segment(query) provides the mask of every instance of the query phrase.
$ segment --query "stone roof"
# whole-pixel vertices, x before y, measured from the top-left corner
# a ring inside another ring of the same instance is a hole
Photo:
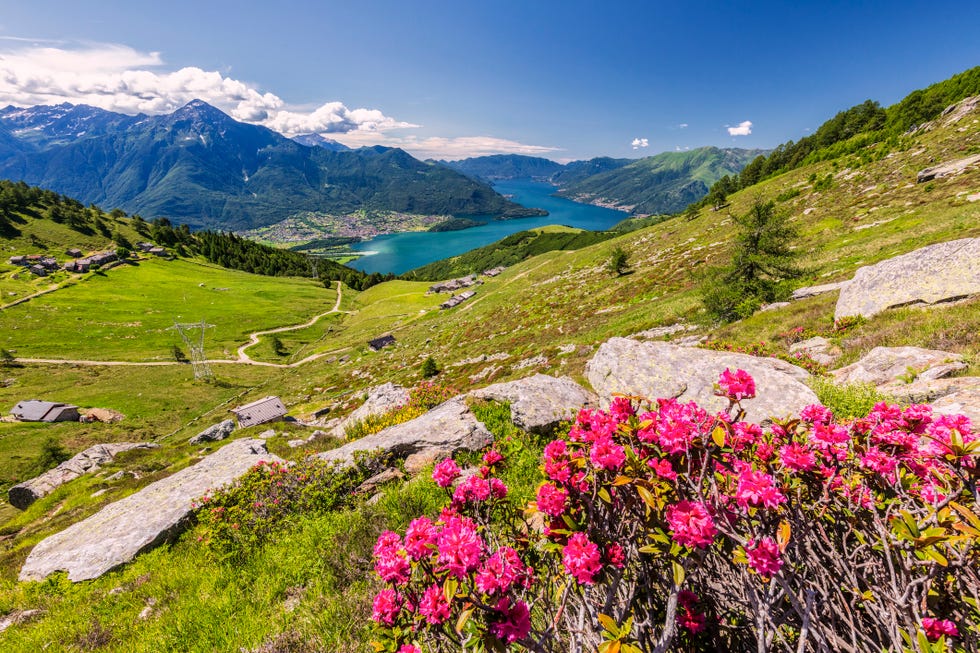
[[[64,403],[36,400],[26,400],[18,403],[11,411],[16,418],[22,421],[57,421],[57,417],[67,410],[73,410],[77,412],[77,406]]]
[[[279,397],[269,396],[231,410],[237,417],[240,429],[281,419],[287,412]]]
[[[387,346],[395,344],[396,341],[393,335],[386,335],[369,341],[368,344],[373,350],[377,351]]]

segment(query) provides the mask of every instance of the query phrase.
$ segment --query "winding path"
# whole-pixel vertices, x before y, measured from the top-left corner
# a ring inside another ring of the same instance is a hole
[[[342,282],[337,280],[337,299],[332,309],[315,316],[305,323],[249,333],[249,341],[237,349],[237,359],[208,359],[207,364],[242,364],[278,368],[294,368],[323,357],[350,349],[349,347],[313,354],[293,363],[276,363],[254,360],[245,353],[247,349],[257,344],[260,340],[261,336],[303,329],[312,326],[323,317],[336,313],[350,313],[350,311],[341,311],[340,307],[342,299]],[[144,362],[124,361],[104,361],[73,359],[16,358],[14,362],[21,363],[48,364],[63,364],[85,366],[114,366],[153,367],[177,365],[184,365],[188,363],[172,361],[148,361]]]

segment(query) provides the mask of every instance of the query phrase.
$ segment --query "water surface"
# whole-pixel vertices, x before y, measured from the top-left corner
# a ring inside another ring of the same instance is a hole
[[[516,232],[555,224],[597,231],[606,230],[627,217],[625,212],[584,204],[552,196],[556,188],[550,184],[526,180],[499,181],[494,187],[499,193],[509,196],[516,202],[526,207],[540,208],[549,211],[549,216],[490,222],[486,225],[453,232],[412,232],[384,235],[352,245],[352,249],[366,254],[347,265],[368,273],[378,272],[399,274],[435,261],[460,254],[489,244]]]

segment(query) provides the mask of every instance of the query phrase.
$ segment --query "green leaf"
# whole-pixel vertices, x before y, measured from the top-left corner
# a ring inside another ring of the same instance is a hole
[[[608,504],[612,504],[612,499],[608,491],[604,488],[600,488],[598,492],[598,497],[603,501]]]
[[[676,562],[672,562],[672,570],[674,585],[679,588],[683,583],[685,578],[685,571],[682,565]]]
[[[712,439],[715,444],[720,448],[724,447],[726,434],[724,428],[718,425],[712,432]]]
[[[614,638],[619,636],[619,629],[615,620],[611,616],[599,613],[598,618],[600,623],[610,634]]]
[[[652,493],[646,488],[637,484],[636,488],[638,493],[643,500],[650,508],[655,510],[658,509],[658,503],[656,499]]]
[[[451,602],[455,598],[459,583],[455,578],[449,577],[444,581],[444,594],[447,602]]]
[[[463,629],[465,628],[466,624],[472,615],[475,609],[475,607],[471,605],[462,611],[457,621],[455,629],[457,633],[462,633]]]

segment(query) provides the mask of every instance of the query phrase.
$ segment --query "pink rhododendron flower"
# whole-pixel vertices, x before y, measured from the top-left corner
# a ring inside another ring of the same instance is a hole
[[[508,493],[508,489],[506,485],[503,481],[497,478],[490,478],[489,483],[492,497],[499,499],[505,498]]]
[[[571,470],[569,466],[569,462],[567,444],[564,440],[554,440],[545,447],[543,455],[545,475],[550,479],[559,483],[563,483],[568,482],[571,476]]]
[[[717,531],[710,513],[705,505],[699,502],[681,501],[677,504],[668,506],[666,510],[666,520],[672,532],[672,537],[677,543],[694,548],[705,548],[712,543]]]
[[[774,508],[785,502],[786,498],[779,489],[775,487],[773,478],[768,474],[762,471],[757,471],[746,469],[740,473],[735,496],[737,504],[744,509],[748,507],[759,507]]]
[[[619,569],[623,569],[625,562],[625,554],[623,549],[618,543],[612,543],[606,546],[606,559],[609,564]]]
[[[448,488],[460,475],[460,469],[454,460],[448,458],[434,466],[432,477],[439,487]]]
[[[436,625],[443,623],[449,617],[450,609],[449,603],[446,599],[443,589],[439,584],[435,584],[426,589],[423,594],[419,603],[418,612],[426,619],[429,624]]]
[[[674,470],[670,462],[665,459],[658,460],[654,459],[647,460],[647,466],[653,470],[657,475],[657,476],[666,480],[676,480],[678,475]]]
[[[607,435],[603,435],[595,440],[591,448],[590,455],[590,459],[593,465],[602,469],[613,471],[617,470],[624,464],[626,457],[623,448],[614,442],[611,436]]]
[[[422,516],[412,521],[406,531],[405,538],[405,549],[410,558],[417,561],[427,557],[433,552],[437,539],[439,530],[428,517]]]
[[[735,452],[739,452],[750,446],[754,445],[761,440],[763,436],[763,432],[760,426],[756,424],[748,422],[737,422],[732,427],[732,447]]]
[[[395,532],[389,530],[383,532],[378,538],[373,550],[374,557],[380,557],[387,554],[396,553],[401,547],[401,537]]]
[[[820,404],[812,404],[807,406],[801,411],[800,416],[803,421],[813,424],[828,424],[833,420],[833,415],[830,409]]]
[[[564,566],[567,572],[575,578],[579,584],[592,584],[594,577],[601,569],[601,559],[598,546],[589,540],[586,534],[577,531],[569,539],[563,550],[562,557]]]
[[[409,644],[405,644],[398,649],[397,653],[422,653],[418,647]]]
[[[388,552],[376,559],[375,566],[375,570],[379,577],[388,582],[400,585],[408,582],[411,571],[411,566],[409,561],[398,552]]]
[[[718,384],[723,394],[728,398],[737,401],[748,398],[752,398],[756,396],[756,390],[754,381],[750,375],[743,370],[739,369],[733,372],[728,368],[720,374]]]
[[[785,467],[797,471],[809,471],[815,469],[816,465],[816,455],[803,445],[797,443],[793,443],[788,445],[784,445],[780,450],[780,460]]]
[[[390,626],[393,625],[402,607],[402,600],[395,590],[389,588],[381,590],[375,597],[373,603],[372,619],[379,624]]]
[[[958,637],[959,635],[957,626],[951,621],[947,619],[938,619],[930,617],[924,617],[922,620],[923,628],[927,637],[931,641],[936,641],[944,635],[951,637]]]
[[[898,460],[887,453],[876,447],[869,447],[865,454],[861,458],[861,465],[866,468],[874,471],[884,476],[891,476],[898,466]]]
[[[635,410],[630,400],[624,397],[614,397],[611,403],[608,412],[620,423],[625,423],[629,418],[635,414]]]
[[[678,594],[678,607],[675,618],[678,625],[692,633],[697,633],[704,629],[705,623],[705,616],[694,609],[698,601],[697,595],[688,590],[681,590]]]
[[[476,526],[470,519],[455,517],[447,521],[437,540],[438,560],[439,568],[447,571],[452,575],[461,579],[478,567],[484,550],[484,542],[477,532]]]
[[[499,639],[509,644],[525,638],[531,630],[531,624],[528,606],[522,601],[515,601],[511,606],[508,599],[502,598],[497,605],[498,620],[490,624],[490,632]]]
[[[542,512],[553,517],[557,517],[563,514],[565,510],[568,496],[567,492],[550,484],[545,484],[540,487],[538,491],[536,500],[538,509]]]
[[[476,575],[475,582],[477,589],[484,594],[489,595],[507,592],[515,582],[523,578],[526,572],[525,568],[518,554],[514,549],[505,546],[501,548],[486,560]]]
[[[489,482],[485,479],[478,476],[470,476],[457,487],[453,495],[454,502],[464,503],[480,501],[485,501],[491,497],[491,488]]]
[[[491,449],[483,455],[482,459],[485,464],[491,466],[503,460],[503,456],[495,449]]]
[[[774,538],[770,537],[765,537],[757,541],[752,539],[745,548],[746,554],[751,568],[761,575],[768,577],[778,573],[783,564],[778,546]]]

